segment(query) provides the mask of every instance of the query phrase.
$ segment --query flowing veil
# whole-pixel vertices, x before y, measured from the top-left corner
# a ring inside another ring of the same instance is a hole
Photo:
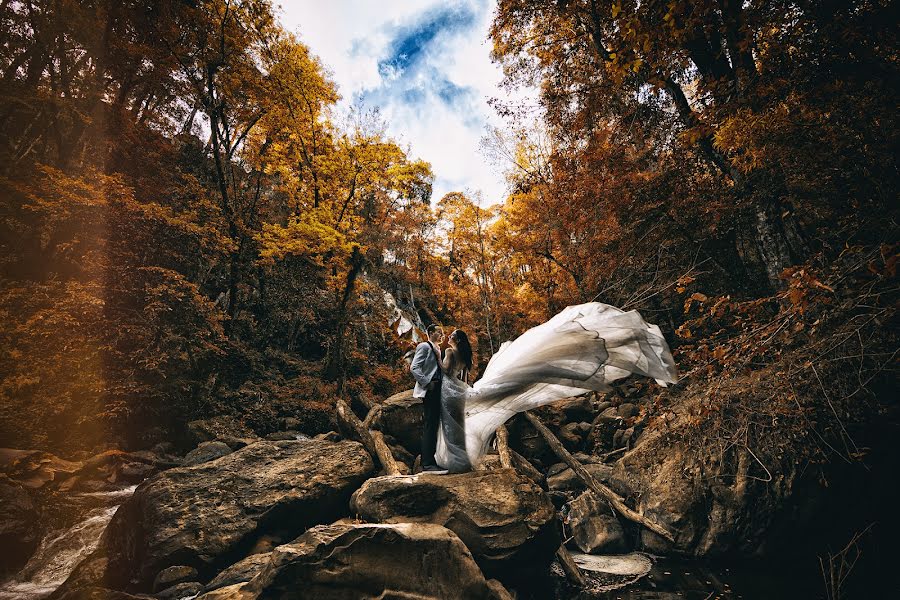
[[[436,455],[437,462],[453,472],[465,471],[482,459],[497,428],[517,413],[590,391],[608,391],[611,383],[634,373],[651,377],[664,386],[677,380],[677,372],[668,347],[658,327],[645,322],[637,311],[624,311],[609,305],[593,302],[568,307],[546,322],[527,331],[512,342],[506,342],[490,360],[481,378],[472,386],[451,377],[445,377],[442,386],[442,421]]]

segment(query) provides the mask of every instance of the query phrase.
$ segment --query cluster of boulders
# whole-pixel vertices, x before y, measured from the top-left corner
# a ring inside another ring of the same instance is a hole
[[[375,432],[394,458],[390,471],[371,443],[343,428],[308,439],[286,423],[283,431],[262,438],[231,417],[219,417],[189,424],[195,448],[171,464],[137,453],[107,453],[80,463],[46,463],[60,486],[91,488],[89,473],[105,472],[109,481],[146,479],[114,515],[96,551],[81,563],[51,598],[79,599],[116,593],[120,598],[151,595],[156,598],[244,599],[289,597],[356,598],[406,597],[427,598],[508,598],[510,589],[520,598],[552,596],[543,582],[551,571],[558,574],[556,585],[573,570],[561,543],[571,551],[597,555],[623,553],[638,549],[689,551],[697,536],[685,538],[679,530],[691,502],[646,493],[664,482],[658,469],[648,467],[648,456],[631,448],[643,444],[643,412],[636,398],[591,395],[569,399],[534,412],[566,450],[557,451],[529,420],[519,416],[508,422],[508,451],[489,455],[476,471],[455,475],[420,473],[418,454],[422,423],[422,404],[407,391],[374,405],[358,421],[363,431]],[[4,504],[4,522],[16,527],[20,541],[33,509],[25,499],[16,500],[6,480],[0,480],[0,493],[14,500]],[[625,502],[635,514],[649,514],[676,534],[675,545],[621,514]],[[584,473],[624,503],[618,507],[585,480]],[[647,477],[636,476],[627,466],[640,460]]]

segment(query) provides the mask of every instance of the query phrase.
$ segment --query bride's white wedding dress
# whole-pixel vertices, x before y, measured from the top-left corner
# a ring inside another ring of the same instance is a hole
[[[636,311],[624,311],[609,305],[595,302],[568,307],[548,321],[529,330],[513,341],[504,343],[490,360],[481,378],[472,386],[449,375],[442,379],[442,410],[436,457],[437,463],[453,472],[467,471],[483,457],[497,428],[517,413],[590,391],[608,391],[610,383],[632,374],[648,375],[664,386],[677,380],[677,372],[668,347],[658,327],[645,322]]]

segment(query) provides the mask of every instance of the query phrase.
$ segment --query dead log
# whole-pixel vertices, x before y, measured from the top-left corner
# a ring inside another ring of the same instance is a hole
[[[510,449],[510,454],[515,468],[530,479],[543,488],[546,489],[546,477],[525,458],[514,450]]]
[[[496,435],[497,447],[501,465],[505,468],[512,468],[521,473],[539,485],[544,486],[544,477],[529,461],[510,448],[508,442],[508,432],[504,424],[497,429]],[[556,553],[564,572],[571,583],[581,588],[585,587],[586,583],[580,570],[562,543]]]
[[[364,425],[346,403],[341,399],[337,399],[336,408],[338,425],[345,437],[352,439],[361,443],[370,454],[379,461],[387,474],[400,474],[399,470],[387,445],[379,431],[377,436],[381,443],[381,449],[372,433]]]
[[[572,583],[581,588],[586,587],[586,582],[582,574],[580,569],[562,543],[557,550],[556,555],[567,577]]]
[[[370,409],[363,422],[364,427],[368,429],[372,429],[372,425],[381,413],[382,409],[380,405],[375,405]]]
[[[625,518],[641,525],[674,543],[674,535],[664,527],[629,508],[622,498],[598,480],[576,459],[566,450],[556,436],[535,416],[525,411],[524,415],[542,436],[557,456],[571,468],[587,487],[605,499]]]
[[[396,462],[389,447],[385,441],[381,432],[376,430],[367,430],[372,437],[377,451],[378,458],[388,475],[400,475],[401,472]]]
[[[505,425],[501,425],[496,431],[496,442],[501,466],[505,468],[514,468],[510,452],[508,441],[508,433]]]

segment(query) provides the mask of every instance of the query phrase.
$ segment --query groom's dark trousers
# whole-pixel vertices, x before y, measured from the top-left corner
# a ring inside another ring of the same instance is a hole
[[[440,419],[440,408],[441,382],[438,380],[433,383],[433,389],[428,390],[423,400],[423,407],[424,407],[421,461],[422,468],[429,466],[436,466],[435,455],[436,448],[438,427]]]

